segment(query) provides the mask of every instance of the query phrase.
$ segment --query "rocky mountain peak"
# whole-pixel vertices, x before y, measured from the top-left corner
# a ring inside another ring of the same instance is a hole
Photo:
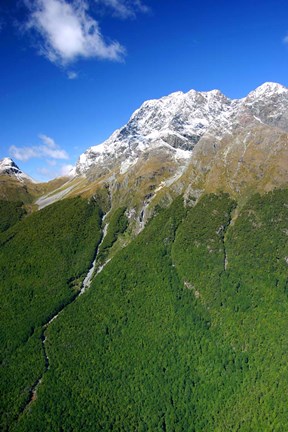
[[[103,170],[104,166],[109,167],[117,160],[125,165],[125,169],[132,165],[143,152],[160,147],[165,147],[167,151],[177,159],[186,159],[190,156],[194,146],[219,115],[225,116],[231,109],[231,100],[225,96],[218,90],[213,90],[209,92],[199,92],[192,90],[186,93],[176,92],[159,99],[145,101],[132,115],[127,124],[115,132],[102,144],[92,147],[80,156],[76,169],[77,174],[85,174],[95,165]]]
[[[272,82],[266,82],[258,87],[254,90],[249,93],[246,99],[255,99],[263,97],[270,97],[274,95],[280,95],[284,94],[288,95],[288,88],[278,83]]]
[[[7,157],[6,157],[0,160],[0,175],[7,175],[11,177],[14,177],[18,180],[22,182],[26,180],[33,182],[35,181],[29,176],[22,171],[11,158]]]
[[[126,125],[116,131],[103,143],[97,146],[93,146],[80,156],[76,168],[76,174],[81,175],[91,174],[94,178],[102,175],[104,171],[108,172],[116,169],[122,174],[134,166],[144,153],[154,152],[160,149],[181,164],[181,160],[186,160],[190,158],[197,143],[207,135],[217,141],[236,130],[239,125],[243,128],[250,124],[258,123],[288,131],[288,88],[276,83],[268,82],[263,84],[242,99],[230,99],[218,90],[203,92],[191,90],[186,93],[176,92],[158,99],[145,101],[132,115]]]
[[[268,82],[263,84],[248,94],[247,98],[241,99],[244,105],[251,113],[254,117],[266,125],[276,127],[288,132],[288,89],[279,83]]]

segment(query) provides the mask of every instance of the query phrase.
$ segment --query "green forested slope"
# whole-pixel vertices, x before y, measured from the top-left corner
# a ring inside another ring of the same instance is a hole
[[[1,429],[5,430],[16,418],[29,397],[29,392],[34,382],[42,375],[45,365],[41,343],[42,327],[54,314],[73,299],[79,288],[79,282],[87,271],[101,237],[101,210],[94,204],[78,198],[59,202],[40,211],[28,217],[0,235],[0,276],[1,298],[1,406],[2,416]]]
[[[1,201],[0,199],[0,233],[3,232],[9,228],[23,218],[23,217],[26,213],[24,208],[23,207],[23,203],[20,201],[13,202],[5,201]]]
[[[202,198],[194,208],[184,210],[181,198],[175,200],[170,208],[160,213],[130,245],[116,256],[95,279],[90,289],[67,309],[49,326],[47,344],[50,366],[38,391],[38,398],[21,417],[15,427],[17,431],[179,431],[288,431],[287,403],[288,303],[287,290],[288,251],[287,247],[288,191],[277,191],[263,196],[254,196],[235,219],[235,203],[226,195],[211,195]]]

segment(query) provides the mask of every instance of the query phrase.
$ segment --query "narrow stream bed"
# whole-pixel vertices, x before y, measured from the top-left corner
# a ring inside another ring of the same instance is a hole
[[[101,241],[98,246],[97,249],[95,258],[82,284],[81,291],[80,289],[79,296],[81,295],[90,287],[92,279],[94,275],[97,260],[99,252],[100,247],[102,244],[106,236],[109,224],[105,222],[105,219],[108,214],[109,213],[106,213],[103,218],[102,223],[105,223],[104,227]],[[97,272],[96,274],[100,273],[99,272],[99,268]],[[101,271],[102,269],[105,266],[102,266]]]
[[[98,269],[95,275],[95,269],[100,247],[106,236],[109,224],[104,222],[109,212],[104,215],[102,220],[102,224],[104,224],[101,240],[96,249],[95,253],[95,257],[82,283],[80,291],[72,298],[70,302],[63,306],[63,308],[59,311],[46,323],[42,326],[41,339],[42,348],[45,364],[45,368],[43,373],[40,378],[36,380],[30,390],[28,402],[26,404],[20,411],[20,415],[26,411],[37,398],[37,393],[38,389],[42,382],[44,375],[50,367],[50,363],[48,353],[46,347],[47,338],[46,331],[49,327],[51,323],[57,319],[59,315],[63,312],[66,307],[70,305],[77,300],[77,298],[81,295],[90,287],[93,277],[100,273],[108,261],[98,268]]]

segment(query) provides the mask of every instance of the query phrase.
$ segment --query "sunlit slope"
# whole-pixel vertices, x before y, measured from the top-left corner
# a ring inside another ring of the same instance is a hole
[[[234,202],[225,194],[205,196],[192,208],[184,209],[181,197],[154,218],[136,239],[113,259],[97,277],[88,292],[62,313],[49,329],[49,350],[51,365],[39,390],[38,398],[17,424],[16,431],[97,430],[130,431],[221,431],[225,430],[258,431],[282,431],[288,429],[287,406],[288,373],[286,360],[288,347],[287,324],[288,301],[287,294],[287,271],[288,193],[283,190],[252,198],[239,214]]]
[[[5,174],[0,174],[0,199],[7,201],[21,201],[26,204],[31,204],[36,198],[53,190],[59,187],[67,181],[67,178],[62,177],[50,181],[46,183],[34,183],[30,181],[26,180],[21,182],[16,178],[12,176]]]

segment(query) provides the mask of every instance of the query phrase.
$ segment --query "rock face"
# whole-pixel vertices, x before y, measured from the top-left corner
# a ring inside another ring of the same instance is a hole
[[[187,202],[192,203],[205,192],[213,192],[224,191],[235,197],[245,197],[252,193],[269,191],[273,189],[288,186],[288,89],[277,83],[265,83],[241,99],[229,99],[218,90],[199,92],[192,90],[187,93],[177,92],[157,100],[146,101],[133,114],[127,124],[115,132],[102,144],[92,147],[80,156],[75,169],[75,175],[57,190],[51,186],[48,190],[54,192],[38,201],[40,207],[49,203],[67,196],[80,195],[86,197],[97,196],[103,199],[103,191],[108,191],[109,201],[112,207],[126,206],[141,228],[153,213],[156,206],[169,204],[176,195],[183,194]],[[0,161],[0,174],[3,180],[3,197],[11,196],[11,188],[17,189],[20,184],[23,189],[31,188],[31,178],[22,172],[11,159],[6,158]],[[33,196],[41,196],[41,190],[33,188]]]
[[[11,158],[6,157],[0,160],[0,175],[7,175],[20,181],[21,182],[27,181],[34,182],[34,180],[22,171],[21,170],[15,163]]]
[[[250,191],[256,191],[263,192],[288,185],[288,89],[278,84],[272,83],[265,83],[242,100],[234,101],[234,108],[229,121],[229,125],[222,137],[211,131],[202,137],[194,149],[190,165],[186,173],[185,183],[194,187],[210,191],[225,190],[233,195],[246,194]],[[221,129],[220,121],[217,129]]]
[[[288,132],[288,89],[285,87],[275,83],[266,83],[250,93],[248,95],[244,100],[244,106],[258,119],[265,124],[276,127]]]
[[[127,124],[115,132],[102,144],[92,147],[81,155],[76,166],[76,176],[91,185],[109,184],[113,205],[125,205],[129,208],[137,208],[141,214],[160,201],[171,200],[171,195],[184,194],[188,200],[198,198],[204,191],[211,192],[226,191],[233,196],[248,195],[253,192],[263,192],[288,185],[288,89],[280,84],[272,83],[265,83],[241,99],[229,99],[218,90],[199,92],[192,90],[187,93],[177,92],[157,100],[146,101],[131,117]],[[87,195],[91,189],[86,185]]]
[[[92,147],[81,155],[76,166],[77,175],[83,175],[91,181],[101,178],[109,173],[115,175],[124,175],[150,161],[161,160],[162,164],[169,166],[170,175],[190,170],[189,183],[201,178],[202,186],[208,180],[202,176],[212,169],[214,173],[211,178],[221,181],[221,177],[225,176],[223,170],[227,171],[228,182],[231,175],[235,178],[229,186],[235,193],[240,188],[237,184],[237,176],[253,169],[256,177],[261,178],[265,169],[271,171],[268,159],[273,159],[274,169],[279,165],[280,185],[287,174],[284,161],[287,155],[288,109],[288,89],[277,83],[265,83],[242,99],[230,100],[218,90],[199,92],[192,90],[187,93],[177,92],[157,100],[146,101],[131,117],[127,124],[115,132],[102,144]],[[262,167],[256,166],[258,162]]]
[[[77,174],[85,174],[91,172],[91,168],[101,170],[113,167],[116,163],[120,163],[120,171],[123,173],[136,163],[138,158],[146,151],[151,151],[157,148],[162,148],[177,160],[189,158],[195,145],[205,133],[211,124],[220,116],[224,124],[231,110],[232,101],[227,98],[217,90],[209,92],[197,92],[192,90],[187,93],[177,92],[157,100],[146,101],[132,116],[126,125],[114,132],[108,140],[97,146],[92,147],[80,156],[76,169]]]

